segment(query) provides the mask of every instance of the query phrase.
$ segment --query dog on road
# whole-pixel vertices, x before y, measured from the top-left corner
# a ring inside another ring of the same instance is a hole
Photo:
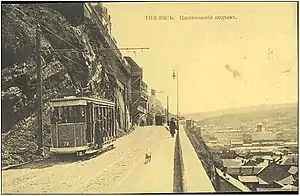
[[[150,163],[152,158],[151,152],[148,148],[145,155],[145,164]]]

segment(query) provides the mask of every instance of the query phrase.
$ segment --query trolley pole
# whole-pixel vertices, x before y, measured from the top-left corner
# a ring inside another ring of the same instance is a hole
[[[40,155],[44,154],[43,153],[43,109],[42,90],[42,75],[41,56],[41,31],[40,26],[41,25],[37,24],[36,35],[36,59],[37,69],[36,67],[37,73],[37,87],[36,85],[37,93],[37,102],[36,100],[37,106],[37,115],[38,127],[36,135],[37,135],[38,152],[36,152]]]

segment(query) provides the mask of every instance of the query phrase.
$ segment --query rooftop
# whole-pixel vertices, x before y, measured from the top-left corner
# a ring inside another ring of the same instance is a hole
[[[259,182],[257,176],[238,176],[238,180],[244,183],[250,183],[248,182],[253,183],[258,183]]]
[[[293,184],[294,180],[293,176],[291,175],[287,177],[279,181],[277,181],[281,184],[286,185]]]
[[[280,191],[288,191],[281,188],[257,188],[257,192],[272,192],[277,191],[275,192]]]
[[[140,68],[138,64],[130,57],[128,56],[124,56],[124,58],[128,63],[131,67]]]
[[[218,133],[231,132],[229,133],[234,132],[241,132],[241,130],[238,130],[230,129],[228,130],[222,130],[214,131],[214,133]]]
[[[220,169],[216,168],[216,171],[217,173],[221,178],[229,183],[238,189],[244,192],[250,192],[250,189],[238,180],[227,174],[226,173],[226,177],[224,176],[222,171]]]
[[[281,165],[298,165],[298,156],[296,155],[288,155],[283,157],[282,158],[282,159],[277,162]]]
[[[293,175],[297,173],[298,173],[298,167],[293,166],[292,165],[288,171],[289,173]]]
[[[282,190],[291,191],[297,191],[298,190],[296,186],[291,185],[287,185],[281,188]]]
[[[231,175],[233,175],[246,176],[257,175],[262,168],[263,167],[251,166],[238,166],[236,167],[228,167],[227,169],[227,173]]]
[[[234,167],[241,166],[242,162],[242,159],[223,159],[222,158],[223,164],[225,167],[229,167],[234,166]]]
[[[238,176],[238,178],[241,182],[246,183],[255,183],[267,185],[268,183],[263,180],[260,178],[256,176]]]

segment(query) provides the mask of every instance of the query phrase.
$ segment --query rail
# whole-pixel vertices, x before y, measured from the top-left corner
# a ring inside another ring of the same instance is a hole
[[[148,100],[147,92],[148,94],[148,92],[144,90],[142,90],[141,93],[141,98],[145,99],[143,100]]]
[[[209,178],[191,143],[189,140],[187,135],[182,124],[180,126],[179,136],[182,160],[183,170],[182,176],[184,184],[183,188],[183,192],[190,192],[197,193],[202,192],[211,193],[216,192],[214,188],[212,183]]]
[[[140,105],[137,107],[137,110],[143,113],[147,113],[147,110]]]
[[[138,67],[131,67],[130,72],[131,70],[131,76],[142,76],[143,75],[143,71],[142,68]]]

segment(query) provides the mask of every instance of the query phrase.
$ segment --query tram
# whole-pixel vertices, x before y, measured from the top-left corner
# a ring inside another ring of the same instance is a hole
[[[49,151],[56,154],[70,154],[75,153],[79,156],[91,151],[95,151],[96,147],[95,140],[95,125],[97,120],[100,120],[100,130],[103,131],[102,138],[102,149],[106,146],[113,146],[116,139],[115,110],[115,103],[96,98],[82,97],[67,97],[51,100],[50,103],[54,110],[51,116],[51,123],[50,127],[52,142],[52,146]]]
[[[160,114],[156,114],[155,117],[155,122],[156,126],[162,126],[165,122],[165,116]]]

